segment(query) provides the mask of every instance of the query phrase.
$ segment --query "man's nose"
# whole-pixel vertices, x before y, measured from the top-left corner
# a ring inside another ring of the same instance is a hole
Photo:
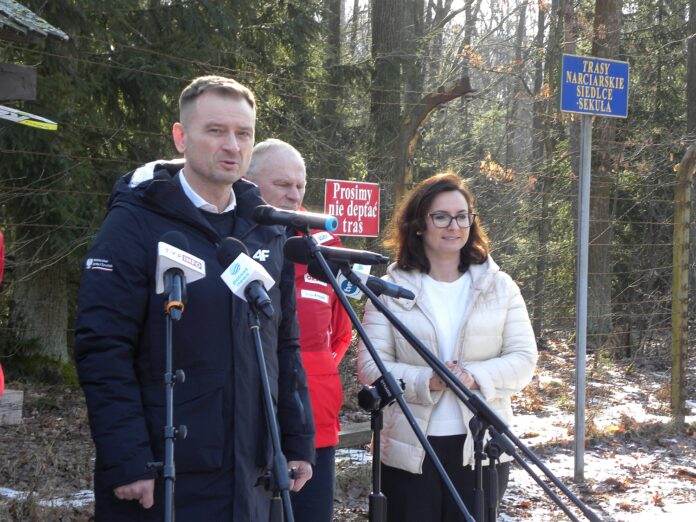
[[[290,189],[287,196],[289,200],[295,201],[299,201],[300,197],[299,191],[295,188],[291,188],[293,189]]]
[[[223,147],[227,150],[231,150],[235,152],[239,151],[239,147],[238,142],[234,133],[229,133],[226,137],[223,143]]]

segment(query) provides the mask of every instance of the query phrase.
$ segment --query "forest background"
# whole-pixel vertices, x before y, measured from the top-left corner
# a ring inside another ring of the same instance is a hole
[[[194,77],[208,73],[230,76],[253,89],[258,99],[257,142],[273,136],[290,142],[305,155],[309,180],[306,205],[321,211],[325,179],[361,180],[380,183],[382,230],[405,191],[432,173],[451,170],[467,178],[477,200],[476,208],[493,242],[493,258],[521,285],[541,347],[557,335],[572,335],[575,321],[576,226],[579,159],[579,117],[558,111],[560,57],[564,53],[622,60],[631,64],[628,119],[594,118],[590,219],[588,344],[591,351],[635,365],[667,370],[671,367],[674,193],[687,193],[694,181],[677,182],[678,165],[696,136],[696,0],[458,0],[218,0],[26,0],[22,3],[71,37],[67,42],[47,38],[36,44],[0,43],[2,62],[36,66],[38,73],[38,100],[29,102],[2,102],[59,122],[58,132],[47,132],[0,121],[0,226],[5,236],[7,261],[0,301],[0,358],[10,383],[25,379],[76,384],[70,353],[80,264],[105,215],[108,194],[118,177],[148,161],[176,156],[169,133],[177,117],[177,94]],[[379,238],[348,238],[346,246],[383,251]],[[693,301],[696,278],[696,247],[690,245],[690,279],[688,301]],[[695,343],[684,327],[688,347]]]

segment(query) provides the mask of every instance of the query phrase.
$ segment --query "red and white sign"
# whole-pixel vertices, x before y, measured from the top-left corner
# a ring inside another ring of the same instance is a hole
[[[380,193],[380,184],[339,180],[326,180],[325,193],[324,212],[336,217],[339,222],[338,228],[334,233],[338,235],[349,236],[356,236],[375,237],[379,235]]]

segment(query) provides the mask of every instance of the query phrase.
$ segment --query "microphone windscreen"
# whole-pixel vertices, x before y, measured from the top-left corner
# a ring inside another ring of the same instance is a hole
[[[265,225],[272,225],[276,224],[272,219],[272,215],[275,208],[271,206],[267,205],[260,205],[255,208],[253,212],[253,218],[258,224]]]
[[[308,265],[307,273],[312,277],[323,282],[329,283],[329,278],[325,273],[317,260],[312,260]],[[329,267],[332,274],[336,276],[340,273],[340,267],[334,263],[326,261]]]
[[[230,265],[240,254],[244,254],[248,255],[248,250],[244,244],[238,239],[231,237],[226,237],[221,242],[216,252],[217,259],[221,266],[226,267]]]
[[[186,252],[190,251],[189,250],[189,242],[186,236],[182,232],[175,230],[170,230],[161,237],[160,241],[169,245],[177,248]]]
[[[312,258],[305,239],[299,236],[288,238],[286,241],[283,249],[285,258],[295,263],[304,264],[309,264]]]

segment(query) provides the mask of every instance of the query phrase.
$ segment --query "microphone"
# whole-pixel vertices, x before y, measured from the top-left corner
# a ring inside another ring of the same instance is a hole
[[[170,315],[173,320],[179,320],[183,312],[186,299],[186,282],[194,282],[205,277],[205,265],[204,261],[187,252],[189,245],[188,240],[184,234],[178,231],[173,230],[165,233],[158,244],[158,253],[156,271],[156,293],[163,294],[168,298],[165,307],[166,313]]]
[[[356,263],[366,265],[384,264],[389,262],[389,258],[374,252],[336,247],[323,246],[319,245],[319,250],[327,260],[342,264],[352,264]],[[290,261],[301,264],[309,264],[313,256],[308,247],[304,238],[298,236],[287,239],[284,246],[284,256]]]
[[[378,296],[383,295],[395,298],[401,298],[409,300],[415,300],[415,294],[411,291],[405,288],[380,278],[373,276],[369,276],[366,285],[370,290]]]
[[[249,257],[247,248],[239,239],[228,237],[222,240],[216,252],[219,263],[223,266],[227,266],[221,277],[233,294],[249,303],[254,311],[260,311],[268,318],[273,317],[274,311],[271,300],[267,292],[275,283],[270,275],[263,266]]]
[[[258,224],[265,225],[280,225],[293,227],[301,231],[307,231],[311,229],[318,229],[330,231],[335,231],[338,227],[338,220],[334,216],[323,214],[297,211],[281,210],[269,205],[262,205],[255,208],[253,214],[253,218]]]
[[[368,275],[356,272],[370,290],[378,296],[383,295],[390,297],[411,300],[415,299],[415,294],[409,290],[400,286],[380,278],[368,274]],[[328,282],[328,278],[317,261],[314,260],[309,263],[307,272],[313,277],[324,282]],[[341,272],[341,267],[335,263],[327,262],[330,268],[332,273],[336,274]]]

